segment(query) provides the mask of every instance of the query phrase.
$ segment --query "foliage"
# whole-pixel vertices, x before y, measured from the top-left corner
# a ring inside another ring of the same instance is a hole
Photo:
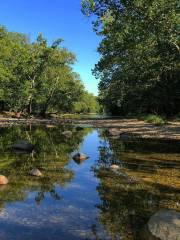
[[[119,139],[114,139],[107,136],[104,131],[100,133],[101,135],[101,140],[99,148],[99,155],[93,169],[94,169],[95,175],[99,180],[98,185],[96,189],[100,198],[100,203],[96,206],[99,210],[99,220],[105,228],[108,236],[110,235],[110,239],[148,239],[149,235],[145,235],[143,230],[150,217],[160,209],[167,209],[168,208],[178,210],[179,208],[176,203],[180,200],[178,194],[168,194],[171,192],[177,193],[179,188],[178,173],[178,164],[174,160],[179,161],[179,143],[175,142],[156,141],[142,140],[121,142]],[[113,164],[116,164],[120,166],[120,171],[109,171],[109,167]],[[175,158],[173,153],[177,153]]]
[[[146,121],[146,122],[155,124],[156,125],[163,125],[167,122],[161,117],[156,115],[150,114],[148,115],[147,115],[143,117],[142,116],[142,120]]]
[[[62,46],[62,39],[57,39],[50,45],[48,45],[47,41],[40,33],[35,42],[31,43],[27,37],[27,36],[19,33],[9,32],[3,27],[0,27],[0,110],[6,110],[18,112],[26,114],[37,114],[43,116],[49,111],[60,112],[73,112],[74,106],[76,102],[80,102],[82,97],[85,98],[90,93],[86,92],[78,74],[73,72],[72,65],[75,63],[76,59],[75,55],[69,51],[69,50]]]
[[[64,188],[74,177],[74,171],[66,167],[68,163],[71,159],[71,155],[74,151],[78,151],[80,145],[84,137],[92,130],[87,128],[77,132],[73,126],[57,126],[53,128],[48,128],[41,126],[28,126],[20,127],[15,126],[8,128],[0,128],[0,152],[1,150],[0,162],[1,174],[7,175],[10,183],[7,188],[1,189],[0,193],[1,203],[6,203],[27,199],[27,189],[30,191],[38,191],[34,201],[39,205],[44,199],[46,194],[49,193],[54,200],[59,200],[59,197],[56,192],[56,186],[58,185]],[[25,139],[35,145],[35,151],[32,153],[27,153],[15,152],[11,150],[12,144],[18,140],[16,139]],[[34,168],[38,168],[43,172],[43,177],[39,179],[35,178],[29,176],[29,171]],[[62,133],[65,130],[71,130],[73,133],[71,139],[65,139]]]
[[[81,100],[75,103],[74,106],[74,112],[79,113],[95,113],[99,112],[100,107],[99,106],[97,99],[93,94],[87,92],[83,92],[85,93],[83,94]]]
[[[99,36],[103,37],[98,49],[101,58],[95,67],[94,72],[97,78],[101,78],[99,86],[101,102],[105,105],[107,111],[113,114],[135,114],[144,113],[161,114],[169,116],[177,114],[180,107],[180,100],[179,61],[179,54],[180,50],[178,32],[179,20],[178,13],[179,5],[177,0],[167,1],[169,0],[144,0],[135,0],[131,1],[127,0],[112,0],[108,1],[100,0],[82,0],[82,12],[88,16],[92,15],[96,17],[93,23],[94,29]]]

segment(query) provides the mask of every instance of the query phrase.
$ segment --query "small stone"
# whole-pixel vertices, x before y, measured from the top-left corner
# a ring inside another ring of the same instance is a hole
[[[33,169],[28,173],[32,176],[41,177],[42,175],[42,174],[39,169]]]
[[[74,155],[73,158],[76,163],[80,164],[80,163],[88,158],[88,156],[82,153],[78,153]]]
[[[5,176],[1,175],[0,176],[0,185],[4,185],[8,184],[9,181],[8,180]]]
[[[110,166],[111,171],[112,170],[117,170],[121,168],[117,165],[115,164],[114,164]]]
[[[72,132],[70,131],[65,131],[61,133],[63,134],[61,135],[63,135],[67,138],[70,138],[72,136]]]
[[[47,128],[54,128],[56,126],[54,125],[47,124],[46,127]]]

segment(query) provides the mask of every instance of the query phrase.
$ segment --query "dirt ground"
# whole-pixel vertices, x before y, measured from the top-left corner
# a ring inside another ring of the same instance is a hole
[[[2,127],[20,124],[43,124],[49,127],[60,124],[67,124],[71,123],[100,128],[108,128],[113,129],[120,134],[131,134],[131,136],[134,136],[142,138],[164,139],[171,140],[180,140],[180,121],[170,121],[166,124],[162,126],[158,126],[134,119],[89,119],[91,120],[85,119],[80,120],[76,119],[33,119],[35,118],[29,119],[24,119],[10,118],[0,117],[0,127]]]

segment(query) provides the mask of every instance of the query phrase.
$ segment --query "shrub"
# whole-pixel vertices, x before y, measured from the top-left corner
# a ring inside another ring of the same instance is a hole
[[[167,123],[166,120],[164,120],[161,116],[150,114],[148,115],[143,117],[142,119],[147,122],[150,123],[160,126],[161,125],[163,125]]]

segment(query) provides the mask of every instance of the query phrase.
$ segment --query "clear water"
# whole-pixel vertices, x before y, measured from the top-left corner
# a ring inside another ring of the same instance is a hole
[[[33,239],[44,240],[59,240],[110,239],[115,240],[119,239],[126,240],[143,239],[144,228],[151,215],[160,209],[165,208],[180,210],[179,202],[180,198],[179,192],[180,188],[179,174],[180,162],[180,143],[176,142],[144,141],[131,141],[125,142],[107,137],[105,129],[99,129],[85,128],[80,130],[73,126],[61,126],[53,128],[48,128],[44,126],[26,126],[20,127],[0,128],[0,174],[7,175],[10,184],[0,187],[0,240],[29,240]],[[35,151],[31,153],[13,152],[11,146],[18,139],[25,139],[35,144]],[[87,154],[90,158],[79,164],[73,161],[71,156],[78,151]],[[43,174],[42,178],[31,177],[28,173],[33,168],[39,168]],[[71,138],[67,139],[61,133],[65,130],[70,130],[74,132]],[[114,173],[109,167],[113,164],[120,165],[120,170]]]

